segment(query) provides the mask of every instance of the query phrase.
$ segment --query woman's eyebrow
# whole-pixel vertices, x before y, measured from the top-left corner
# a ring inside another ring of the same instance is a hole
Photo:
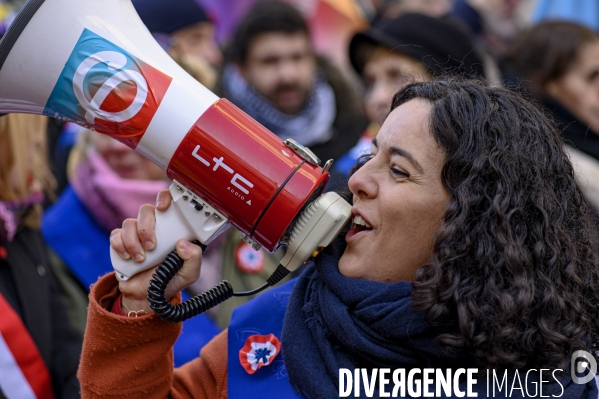
[[[412,155],[411,153],[403,149],[393,146],[391,146],[388,151],[391,155],[397,155],[401,156],[405,158],[422,174],[424,174],[424,171],[422,167],[418,162]],[[378,148],[376,139],[375,137],[372,141],[372,145]]]
[[[419,173],[424,174],[424,171],[422,167],[414,157],[407,151],[403,149],[397,147],[391,146],[388,152],[391,154],[393,154],[401,156],[405,158],[417,169]]]

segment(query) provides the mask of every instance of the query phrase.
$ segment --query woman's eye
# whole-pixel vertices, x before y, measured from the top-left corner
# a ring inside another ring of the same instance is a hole
[[[391,170],[392,174],[397,177],[408,178],[409,176],[410,175],[403,170],[396,167],[392,167]]]

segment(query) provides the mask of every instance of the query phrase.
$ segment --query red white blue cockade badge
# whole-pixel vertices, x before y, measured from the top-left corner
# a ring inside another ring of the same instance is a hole
[[[267,366],[271,364],[275,358],[280,352],[280,342],[278,338],[272,334],[267,335],[253,335],[247,338],[243,347],[239,353],[240,363],[249,374],[254,374],[257,370],[263,366]]]
[[[262,249],[256,250],[251,246],[244,242],[241,242],[236,248],[234,253],[236,263],[239,269],[245,273],[250,274],[256,274],[262,272],[266,263],[266,257]]]

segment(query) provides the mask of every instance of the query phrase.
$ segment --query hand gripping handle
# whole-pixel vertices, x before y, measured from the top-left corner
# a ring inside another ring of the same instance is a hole
[[[111,246],[110,251],[111,261],[118,278],[125,281],[138,273],[160,264],[175,247],[178,240],[184,238],[190,241],[197,240],[205,245],[227,228],[228,220],[221,214],[175,180],[169,189],[173,198],[173,204],[165,211],[155,211],[156,222],[155,231],[157,242],[155,249],[146,252],[146,257],[143,262],[138,263],[131,259],[127,260],[122,259]]]

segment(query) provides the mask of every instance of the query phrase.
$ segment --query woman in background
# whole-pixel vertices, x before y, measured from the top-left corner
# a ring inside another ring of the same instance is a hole
[[[81,338],[70,326],[66,310],[49,262],[49,253],[39,230],[44,191],[50,192],[53,182],[46,158],[45,130],[48,118],[34,115],[10,114],[0,118],[0,397],[15,398],[35,397],[42,398],[79,398],[79,383],[75,377],[81,349]]]
[[[405,85],[414,81],[429,81],[440,75],[457,74],[480,78],[485,76],[484,62],[466,28],[457,21],[449,17],[438,18],[416,13],[406,13],[394,19],[379,21],[368,29],[355,35],[350,42],[349,55],[353,67],[361,77],[365,87],[364,105],[366,115],[370,121],[380,126],[387,116],[393,95]]]
[[[564,21],[549,21],[540,24],[522,33],[512,45],[505,59],[506,79],[513,85],[520,85],[550,112],[560,126],[561,132],[577,172],[577,180],[596,211],[599,211],[599,34],[581,25]]]
[[[365,134],[350,152],[335,162],[336,167],[347,172],[354,166],[358,157],[369,152],[370,143],[377,133],[388,114],[392,97],[399,90],[410,82],[431,81],[435,76],[455,74],[482,78],[485,74],[485,64],[466,28],[457,21],[449,17],[435,17],[415,12],[408,12],[392,19],[384,19],[376,22],[369,28],[354,35],[349,45],[349,57],[352,65],[361,78],[365,91],[363,98],[364,112],[370,123]]]

